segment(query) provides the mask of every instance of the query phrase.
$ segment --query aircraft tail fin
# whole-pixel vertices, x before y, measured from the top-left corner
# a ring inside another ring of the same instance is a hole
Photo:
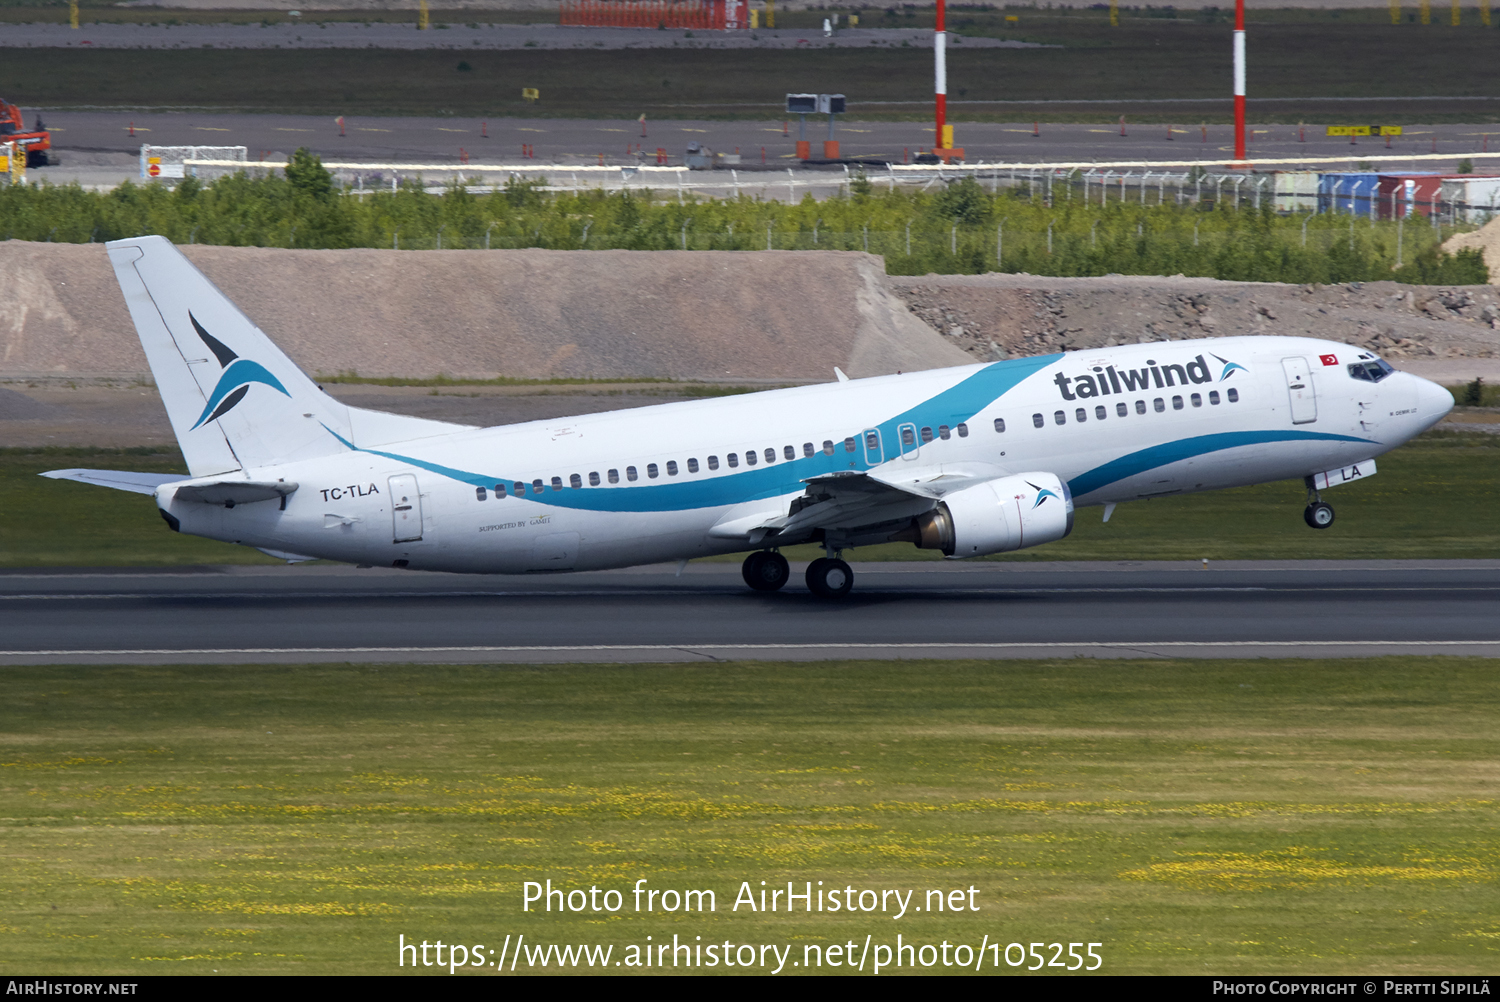
[[[106,247],[191,476],[204,477],[315,458],[378,442],[360,440],[374,435],[385,441],[425,437],[465,427],[394,415],[381,415],[379,421],[356,421],[352,410],[326,394],[164,237],[148,236],[110,242]]]

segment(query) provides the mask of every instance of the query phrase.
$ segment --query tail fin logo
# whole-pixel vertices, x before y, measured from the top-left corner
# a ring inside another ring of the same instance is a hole
[[[1037,496],[1032,506],[1033,510],[1044,502],[1048,498],[1058,498],[1057,494],[1049,489],[1038,487],[1038,485],[1032,484],[1028,481],[1027,484],[1037,491]]]
[[[1218,381],[1222,382],[1230,376],[1236,370],[1248,372],[1248,369],[1238,363],[1230,361],[1217,355],[1212,355],[1220,362],[1225,364]]]
[[[236,353],[214,337],[189,313],[190,322],[199,336],[221,364],[223,371],[200,417],[191,430],[195,430],[208,422],[216,420],[232,409],[245,398],[252,384],[259,383],[269,386],[290,398],[290,394],[279,380],[259,363],[238,357]]]

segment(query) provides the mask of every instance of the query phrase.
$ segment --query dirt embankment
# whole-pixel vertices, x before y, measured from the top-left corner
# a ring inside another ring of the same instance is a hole
[[[969,358],[906,311],[887,289],[880,259],[857,253],[773,252],[758,253],[656,252],[291,250],[194,246],[183,249],[187,256],[304,369],[315,374],[354,372],[367,376],[671,378],[722,381],[819,381],[832,378],[834,365],[854,376],[963,364]],[[102,246],[0,242],[0,277],[9,307],[0,317],[0,380],[42,375],[147,378],[147,366]]]
[[[1309,286],[1158,277],[1060,278],[1009,275],[892,277],[886,281],[915,315],[974,358],[991,359],[1122,344],[1221,336],[1268,334],[1321,337],[1370,348],[1402,367],[1441,379],[1467,379],[1500,371],[1500,291],[1492,286],[1445,288],[1380,282],[1330,286]]]

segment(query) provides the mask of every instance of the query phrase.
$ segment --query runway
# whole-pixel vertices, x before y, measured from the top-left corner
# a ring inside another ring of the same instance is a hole
[[[629,663],[868,658],[1163,657],[1342,657],[1393,654],[1500,655],[1500,560],[1468,561],[1238,561],[1209,566],[1179,563],[931,563],[855,564],[856,592],[842,603],[818,600],[801,587],[799,567],[785,590],[768,596],[746,590],[733,563],[657,566],[623,571],[523,577],[476,577],[334,566],[27,571],[0,574],[0,664],[408,662],[449,663]]]

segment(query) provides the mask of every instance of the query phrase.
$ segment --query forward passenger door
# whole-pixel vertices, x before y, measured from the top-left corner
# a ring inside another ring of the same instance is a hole
[[[1315,390],[1310,377],[1310,368],[1306,358],[1300,357],[1283,358],[1282,363],[1287,382],[1293,424],[1311,423],[1317,421],[1317,406]]]

